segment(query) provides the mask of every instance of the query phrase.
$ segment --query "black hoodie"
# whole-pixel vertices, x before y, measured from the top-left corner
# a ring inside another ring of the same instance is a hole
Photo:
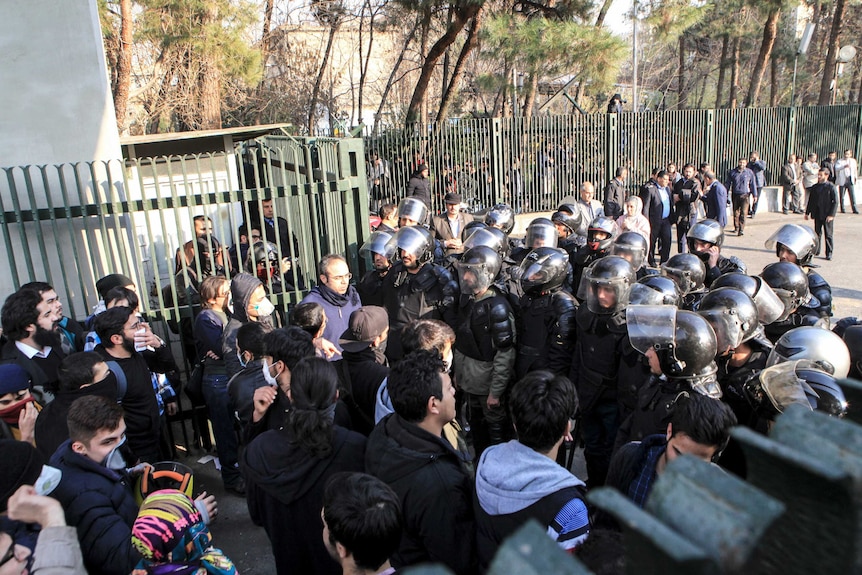
[[[314,457],[292,440],[288,429],[267,431],[253,440],[242,455],[240,465],[246,481],[249,513],[254,523],[264,527],[270,539],[278,573],[307,573],[340,575],[342,569],[329,555],[321,536],[323,525],[320,515],[324,488],[330,476],[339,472],[363,472],[366,440],[360,435],[335,425],[333,429],[332,452],[325,458]]]
[[[239,273],[231,279],[231,291],[233,303],[233,310],[230,314],[229,320],[225,326],[222,335],[222,356],[228,376],[232,377],[243,369],[237,356],[236,341],[236,332],[241,326],[250,321],[247,314],[247,310],[252,294],[256,288],[263,285],[257,277],[245,273]],[[258,318],[263,323],[268,323],[270,318]]]
[[[476,572],[476,559],[473,504],[473,482],[463,467],[464,457],[452,449],[449,443],[395,414],[391,414],[379,422],[369,437],[366,458],[366,471],[387,483],[398,495],[402,506],[405,526],[398,551],[391,557],[391,565],[397,569],[420,563],[435,562],[443,563],[458,575],[470,574]]]

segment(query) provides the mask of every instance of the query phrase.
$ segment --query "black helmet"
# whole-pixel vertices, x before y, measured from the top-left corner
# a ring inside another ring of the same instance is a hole
[[[768,325],[776,321],[784,312],[784,305],[769,285],[764,282],[760,277],[747,275],[741,272],[731,272],[720,276],[710,285],[713,290],[724,287],[734,288],[740,290],[752,299],[757,307],[759,324]]]
[[[836,417],[842,417],[846,414],[848,405],[844,394],[834,377],[823,371],[814,363],[807,360],[796,360],[768,367],[760,372],[759,376],[746,382],[745,389],[760,415],[768,419],[773,419],[790,405],[797,404],[812,410],[821,411]]]
[[[614,241],[610,254],[620,256],[629,261],[634,269],[637,270],[641,268],[646,257],[648,249],[648,242],[642,235],[636,232],[627,231],[620,234]]]
[[[651,275],[643,278],[633,285],[630,292],[629,301],[629,305],[667,305],[678,306],[681,299],[679,288],[675,281],[667,277],[656,275]]]
[[[433,238],[428,230],[421,226],[410,226],[401,228],[397,231],[389,241],[397,259],[401,259],[401,250],[405,251],[416,257],[417,261],[421,264],[428,262],[433,258]]]
[[[462,233],[462,236],[464,240],[468,239],[471,235],[481,229],[488,229],[488,227],[485,223],[473,220],[466,224]]]
[[[486,246],[492,249],[502,257],[506,254],[508,246],[505,235],[501,229],[486,227],[477,229],[464,240],[463,247],[465,251],[478,246]]]
[[[569,235],[574,234],[578,234],[582,229],[583,223],[582,212],[579,210],[572,214],[565,211],[557,211],[552,214],[551,220],[556,224],[560,224],[566,227]]]
[[[607,256],[594,262],[584,273],[584,279],[587,289],[586,299],[588,309],[592,312],[598,314],[611,314],[625,309],[628,304],[631,287],[636,282],[636,274],[630,263],[625,259],[619,256]],[[610,288],[614,296],[614,302],[609,308],[602,305],[602,297],[599,293],[599,288]]]
[[[703,290],[706,276],[706,269],[702,260],[697,256],[693,254],[678,254],[673,256],[661,265],[662,275],[672,278],[678,284],[682,296]]]
[[[851,369],[848,375],[856,379],[862,378],[862,325],[857,324],[847,326],[843,332],[842,338],[847,346],[851,359]]]
[[[569,260],[568,254],[564,250],[552,247],[540,247],[528,253],[520,265],[519,274],[520,287],[525,294],[537,294],[559,288],[567,276]]]
[[[599,216],[592,221],[589,226],[587,236],[587,244],[592,252],[600,252],[609,250],[613,243],[619,229],[613,219],[603,216]],[[596,235],[601,233],[607,234],[607,237],[603,239],[598,239]]]
[[[539,247],[557,247],[558,233],[552,221],[547,218],[535,218],[527,227],[525,239],[525,246],[529,249],[535,249]]]
[[[459,283],[462,294],[475,295],[483,292],[492,285],[500,271],[502,264],[502,258],[498,252],[488,246],[478,246],[470,249],[465,252],[459,262],[455,264],[458,274]]]
[[[511,207],[504,203],[500,203],[493,206],[487,213],[483,222],[491,227],[498,228],[508,235],[514,227],[515,223],[515,216]]]
[[[717,347],[715,332],[705,318],[693,312],[677,309],[671,306],[628,306],[626,317],[627,329],[632,346],[645,355],[649,349],[654,349],[659,359],[662,371],[668,377],[677,379],[686,378],[701,378],[711,370],[710,365],[714,361]],[[714,396],[715,391],[710,389],[708,394]]]
[[[850,368],[850,353],[848,347],[838,335],[828,330],[812,326],[801,326],[785,332],[778,340],[769,355],[766,366],[770,366],[789,361],[804,359],[812,361],[821,369],[838,379],[846,378]]]
[[[799,265],[788,262],[776,262],[765,267],[759,276],[769,285],[781,300],[784,306],[784,313],[776,321],[786,320],[790,314],[809,300],[810,296],[807,275]]]
[[[784,224],[766,240],[764,245],[768,249],[775,249],[776,256],[780,255],[780,250],[782,246],[793,252],[796,256],[798,265],[807,265],[812,259],[814,255],[819,249],[819,239],[810,227],[799,224]]]
[[[389,242],[394,234],[390,232],[380,231],[375,231],[370,235],[368,239],[361,247],[359,251],[360,256],[364,257],[373,258],[373,254],[379,254],[383,256],[388,260],[392,260],[395,253],[395,246]]]
[[[724,355],[734,350],[742,343],[752,338],[755,334],[759,325],[756,304],[750,297],[740,290],[728,287],[724,287],[709,291],[702,299],[697,312],[706,318],[716,333],[717,350],[719,355]]]
[[[424,224],[426,221],[428,213],[428,208],[422,200],[412,197],[406,197],[399,202],[397,215],[399,219],[406,218],[415,222],[420,225]]]
[[[268,279],[277,277],[280,272],[280,267],[277,263],[278,259],[277,250],[276,246],[272,242],[258,241],[249,249],[246,260],[246,271],[255,276],[263,282],[266,283]],[[260,264],[264,266],[258,274],[258,267]]]

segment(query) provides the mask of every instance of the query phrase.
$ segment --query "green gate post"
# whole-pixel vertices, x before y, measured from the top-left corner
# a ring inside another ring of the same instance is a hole
[[[504,151],[502,131],[502,122],[500,118],[492,118],[489,124],[489,161],[492,167],[494,184],[492,188],[492,200],[491,205],[485,207],[489,208],[503,201],[503,189],[507,170],[506,159]]]
[[[797,133],[797,111],[795,107],[784,108],[787,112],[787,130],[786,147],[784,157],[784,159],[788,158],[791,153],[795,153],[795,150],[800,149],[797,145],[799,143],[796,141]]]

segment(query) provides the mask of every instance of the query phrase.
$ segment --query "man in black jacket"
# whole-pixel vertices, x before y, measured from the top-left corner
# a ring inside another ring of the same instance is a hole
[[[809,196],[805,214],[805,220],[814,219],[815,231],[818,237],[824,236],[825,244],[825,256],[827,260],[831,260],[833,251],[833,232],[834,220],[838,206],[836,186],[829,181],[829,169],[821,168],[818,172],[817,183],[809,189]]]
[[[628,168],[621,166],[616,169],[615,176],[607,185],[604,190],[604,200],[603,205],[604,211],[604,215],[615,220],[623,214],[627,191],[625,185],[625,180],[628,175]]]
[[[455,390],[448,375],[443,370],[443,363],[437,352],[419,351],[408,355],[391,370],[388,386],[395,412],[380,421],[370,436],[366,449],[366,471],[387,483],[398,494],[404,514],[404,528],[399,549],[392,557],[391,565],[397,569],[425,562],[441,562],[458,575],[475,573],[476,567],[473,503],[473,481],[464,468],[469,456],[455,451],[442,435],[444,425],[455,418]]]
[[[129,447],[141,461],[154,463],[160,460],[159,444],[160,428],[159,411],[151,373],[166,373],[177,369],[170,348],[128,307],[118,306],[105,311],[96,318],[94,329],[102,342],[93,350],[107,360],[117,361],[128,384],[122,403],[128,428],[127,433]]]
[[[643,202],[643,215],[650,220],[650,246],[648,256],[649,266],[656,267],[655,252],[657,244],[660,250],[660,260],[662,264],[669,258],[671,239],[671,229],[673,218],[673,201],[668,185],[669,177],[666,171],[655,168],[650,180],[641,189],[639,194]]]
[[[408,185],[407,197],[414,197],[421,200],[430,211],[431,208],[431,192],[430,183],[428,179],[429,173],[428,165],[420,163],[413,174],[411,174]]]
[[[0,352],[0,363],[17,363],[29,374],[31,381],[31,390],[38,402],[44,406],[53,399],[52,391],[56,386],[59,365],[65,355],[60,348],[60,341],[57,329],[61,316],[54,305],[44,302],[39,292],[35,290],[22,288],[8,297],[4,303],[1,311],[3,331],[8,340]]]

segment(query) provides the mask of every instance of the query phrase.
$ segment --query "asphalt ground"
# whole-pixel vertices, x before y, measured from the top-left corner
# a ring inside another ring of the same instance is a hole
[[[198,464],[196,460],[211,453],[191,446],[188,451],[180,451],[178,459],[193,468],[195,472],[196,491],[204,490],[217,495],[220,513],[211,526],[214,544],[219,547],[235,562],[240,573],[247,575],[272,575],[276,573],[269,541],[263,529],[254,525],[249,518],[245,498],[224,492],[220,476],[213,463]],[[847,316],[862,316],[862,215],[840,214],[835,219],[835,247],[832,261],[825,260],[822,253],[813,262],[832,287],[835,319]],[[739,257],[747,264],[749,273],[756,274],[767,264],[777,261],[775,253],[763,247],[765,241],[782,223],[800,223],[814,226],[812,222],[805,222],[802,215],[787,215],[771,212],[761,212],[754,219],[747,219],[744,236],[740,237],[731,232],[732,226],[728,226],[722,253]],[[578,450],[572,468],[576,476],[585,477],[582,450]],[[550,217],[550,213],[519,216],[515,234],[523,230],[532,218],[543,216]],[[192,433],[191,424],[187,422],[186,426],[190,441]],[[178,441],[180,437],[179,424],[174,424]],[[675,245],[671,252],[676,253]]]

